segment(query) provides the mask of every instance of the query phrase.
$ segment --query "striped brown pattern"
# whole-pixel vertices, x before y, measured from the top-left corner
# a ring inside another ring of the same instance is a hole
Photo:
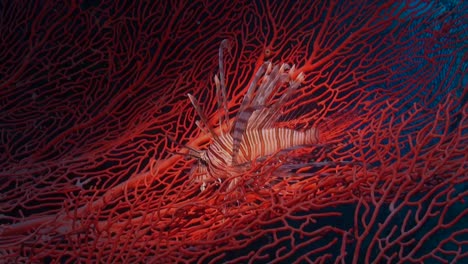
[[[229,133],[222,131],[218,136],[210,126],[196,99],[190,93],[188,96],[200,118],[200,122],[196,124],[203,130],[211,135],[212,141],[207,150],[191,150],[190,155],[198,159],[198,168],[194,169],[194,181],[202,183],[201,190],[204,190],[208,182],[219,181],[231,177],[228,188],[232,188],[236,181],[234,176],[238,176],[250,168],[252,163],[261,158],[275,154],[281,151],[299,146],[318,143],[319,139],[318,131],[314,128],[305,131],[301,131],[279,127],[275,127],[281,109],[293,93],[305,79],[303,73],[295,74],[295,67],[287,64],[273,64],[267,60],[259,67],[247,90]],[[219,120],[220,127],[223,123],[228,124],[228,112],[226,100],[226,88],[223,63],[223,50],[228,49],[229,44],[226,40],[221,43],[219,51],[219,78],[216,74],[214,78],[218,102]],[[277,94],[281,87],[286,88],[282,94]]]
[[[249,163],[261,157],[272,155],[280,151],[303,145],[308,145],[318,143],[319,139],[318,131],[314,128],[304,131],[300,131],[284,128],[264,128],[266,129],[245,130],[240,145],[240,152],[235,163],[232,159],[233,138],[229,133],[218,137],[218,140],[213,141],[201,157],[206,161],[207,166],[201,166],[199,174],[208,173],[211,179],[224,179],[232,174],[231,169],[237,166],[249,167]],[[208,180],[205,176],[203,180]]]

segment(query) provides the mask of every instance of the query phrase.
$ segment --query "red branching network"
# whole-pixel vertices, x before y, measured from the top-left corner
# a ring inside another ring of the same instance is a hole
[[[3,1],[0,8],[0,263],[194,263],[460,263],[468,260],[468,190],[467,50],[468,32],[467,6],[460,1],[291,1]],[[229,115],[234,117],[256,70],[265,61],[294,64],[307,77],[288,105],[288,125],[300,129],[317,126],[324,140],[317,146],[295,150],[254,165],[230,194],[221,183],[211,183],[203,193],[189,175],[197,161],[174,153],[187,151],[183,145],[204,150],[211,139],[194,124],[198,118],[186,95],[190,93],[199,99],[202,108],[215,128],[218,121],[216,92],[213,77],[218,72],[218,47],[223,39],[229,40],[231,49],[224,55]],[[275,170],[277,163],[290,161],[295,170]]]

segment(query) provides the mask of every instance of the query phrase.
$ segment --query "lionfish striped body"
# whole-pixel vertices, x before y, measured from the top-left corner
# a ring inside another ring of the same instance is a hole
[[[190,155],[199,159],[198,166],[193,169],[193,176],[195,181],[201,183],[202,192],[208,183],[229,179],[228,189],[234,188],[238,181],[238,177],[249,170],[253,162],[284,150],[304,145],[315,144],[319,142],[319,134],[317,129],[313,128],[303,131],[296,130],[277,126],[277,122],[281,108],[305,78],[301,72],[294,77],[294,66],[290,68],[287,64],[276,65],[266,62],[259,68],[251,83],[229,132],[222,131],[218,136],[209,125],[197,101],[192,95],[187,94],[202,121],[196,124],[212,136],[212,141],[206,150],[199,150],[191,149]],[[218,107],[220,112],[224,110],[225,116],[220,115],[220,126],[224,122],[228,123],[227,106],[224,80],[223,57],[223,50],[229,45],[225,39],[221,44],[219,52],[219,76],[214,76],[218,100]],[[286,86],[286,90],[279,94],[279,89]]]

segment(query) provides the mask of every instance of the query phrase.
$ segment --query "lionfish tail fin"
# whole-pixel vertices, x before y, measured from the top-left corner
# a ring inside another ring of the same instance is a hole
[[[320,132],[320,142],[341,142],[345,141],[348,136],[349,131],[353,131],[359,123],[362,120],[358,114],[351,110],[341,110],[337,112],[318,123],[318,129]]]

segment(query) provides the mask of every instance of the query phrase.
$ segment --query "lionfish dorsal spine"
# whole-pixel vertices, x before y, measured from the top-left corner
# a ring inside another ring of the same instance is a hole
[[[203,124],[204,128],[202,128],[202,127],[198,121],[196,123],[199,128],[203,131],[206,129],[215,140],[219,139],[218,138],[217,134],[215,133],[213,129],[209,124],[205,116],[202,111],[196,98],[189,93],[187,95],[189,98],[195,110],[200,118],[200,120]]]
[[[232,132],[233,142],[232,161],[235,163],[239,154],[244,135],[246,131],[273,128],[280,115],[280,110],[284,105],[292,94],[300,85],[304,80],[303,72],[294,77],[295,66],[290,67],[288,64],[276,65],[272,66],[271,62],[266,62],[258,70],[245,96],[240,109],[236,118]],[[272,102],[274,96],[285,83],[289,84],[286,91],[276,101]]]
[[[228,40],[224,39],[221,43],[219,50],[219,77],[215,74],[214,79],[216,90],[216,95],[218,104],[219,120],[219,125],[221,129],[221,133],[224,134],[224,130],[222,128],[224,123],[227,128],[229,121],[229,114],[227,104],[227,97],[225,77],[224,68],[224,50],[230,51],[230,45]],[[222,109],[224,113],[224,117],[221,113]]]

